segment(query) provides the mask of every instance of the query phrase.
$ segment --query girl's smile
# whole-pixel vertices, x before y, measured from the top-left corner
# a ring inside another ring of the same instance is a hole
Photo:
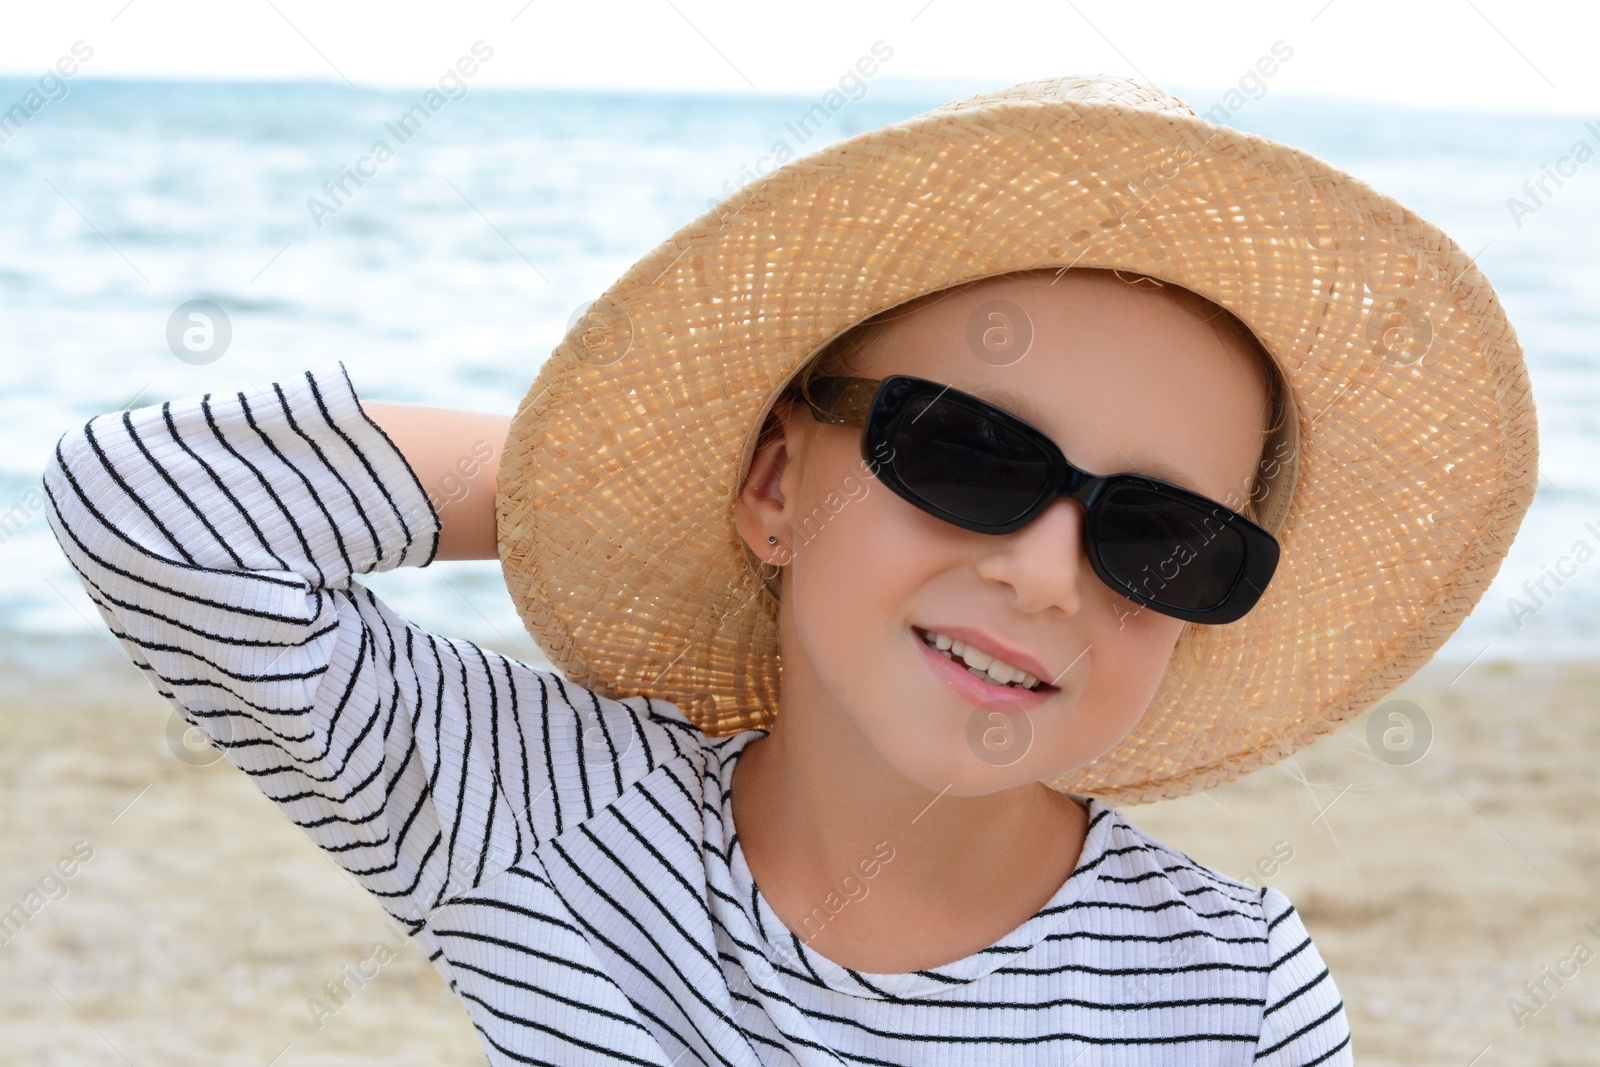
[[[1049,687],[1042,679],[1051,673],[1028,653],[999,647],[992,637],[963,628],[941,627],[936,629],[917,628],[916,632],[924,642],[953,660],[959,660],[983,681],[1035,691],[1042,686]]]
[[[1018,712],[1030,711],[1039,707],[1059,690],[1039,679],[1036,689],[1022,688],[1020,683],[1001,683],[987,672],[997,668],[993,665],[983,671],[955,660],[956,649],[952,648],[942,651],[929,644],[924,632],[913,628],[918,637],[919,651],[939,679],[967,700],[981,707]],[[981,653],[973,652],[980,663],[985,657]]]

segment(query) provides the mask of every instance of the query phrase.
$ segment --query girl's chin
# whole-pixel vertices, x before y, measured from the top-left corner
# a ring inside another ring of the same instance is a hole
[[[975,797],[995,794],[1037,781],[1035,762],[1024,758],[1010,759],[975,753],[966,733],[958,727],[947,732],[942,739],[930,737],[926,730],[913,723],[892,731],[874,741],[880,756],[906,784],[920,787],[931,794],[949,797]]]

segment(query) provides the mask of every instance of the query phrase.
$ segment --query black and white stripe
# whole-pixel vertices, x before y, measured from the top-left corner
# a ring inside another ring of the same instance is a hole
[[[754,732],[709,740],[672,705],[642,697],[614,701],[473,644],[420,631],[353,580],[356,574],[433,562],[441,522],[404,457],[361,409],[341,362],[260,391],[194,398],[100,416],[60,438],[44,477],[49,524],[107,625],[154,686],[309,837],[405,924],[467,1007],[491,1064],[1019,1064],[1350,1064],[1349,1030],[1337,988],[1287,898],[1225,878],[1142,833],[1115,810],[1089,797],[1091,828],[1076,871],[1038,914],[991,947],[946,966],[904,975],[867,975],[834,965],[785,928],[755,888],[732,827],[731,770]]]

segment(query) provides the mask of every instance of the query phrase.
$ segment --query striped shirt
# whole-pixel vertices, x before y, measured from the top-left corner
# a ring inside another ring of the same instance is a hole
[[[906,974],[867,974],[834,964],[785,927],[754,884],[731,819],[730,783],[737,758],[759,730],[709,739],[672,704],[642,696],[613,700],[472,643],[425,632],[394,613],[353,576],[433,562],[442,522],[406,459],[362,410],[341,361],[260,390],[198,397],[101,415],[59,439],[44,475],[49,524],[112,634],[161,695],[406,928],[464,1004],[491,1064],[1074,1064],[1350,1064],[1350,1037],[1340,994],[1292,905],[1281,893],[1229,879],[1139,831],[1117,810],[1086,796],[1090,827],[1075,870],[1043,908],[993,946],[946,965]]]

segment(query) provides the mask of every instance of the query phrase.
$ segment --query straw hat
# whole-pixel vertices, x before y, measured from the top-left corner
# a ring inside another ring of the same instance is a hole
[[[1532,498],[1538,470],[1535,414],[1521,349],[1491,284],[1451,238],[1401,205],[1301,150],[1203,120],[1187,103],[1144,83],[1096,76],[1032,82],[962,100],[825,147],[759,179],[677,231],[606,290],[546,360],[511,423],[496,486],[499,548],[508,588],[527,629],[569,680],[611,698],[645,695],[673,703],[710,736],[772,724],[780,679],[777,613],[735,528],[733,509],[761,426],[778,393],[827,342],[874,313],[960,282],[1044,266],[1117,267],[1177,283],[1230,310],[1252,330],[1283,371],[1293,391],[1286,452],[1261,513],[1283,552],[1268,592],[1247,616],[1227,626],[1185,626],[1151,706],[1114,749],[1049,785],[1130,805],[1207,789],[1284,758],[1361,712],[1420,668],[1459,625],[1492,580]]]

